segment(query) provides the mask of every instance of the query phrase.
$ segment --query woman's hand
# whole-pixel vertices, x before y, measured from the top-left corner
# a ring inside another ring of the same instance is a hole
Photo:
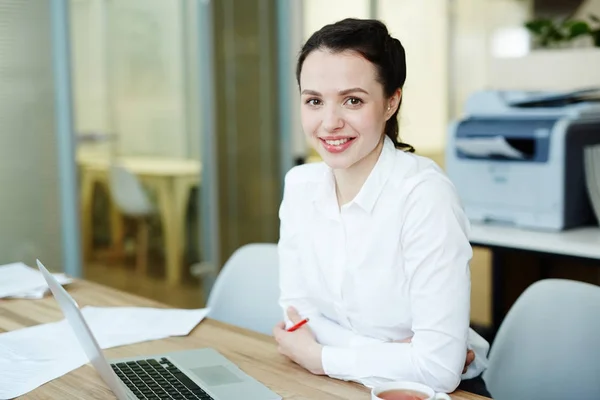
[[[467,372],[468,366],[474,361],[475,357],[475,353],[470,349],[468,349],[467,352],[465,364],[464,368],[462,372],[463,374]]]
[[[475,358],[475,354],[471,349],[467,349],[465,364],[463,369],[462,374],[466,373],[469,366],[474,360]],[[412,341],[412,337],[411,337],[401,340],[396,340],[392,342],[399,343],[411,343]]]
[[[307,324],[293,332],[287,332],[285,326],[285,322],[280,322],[274,327],[273,332],[275,339],[278,343],[278,351],[309,371],[314,374],[319,375],[324,375],[322,364],[322,346],[317,342],[314,334]],[[294,324],[302,320],[296,309],[291,306],[287,311],[288,317]]]

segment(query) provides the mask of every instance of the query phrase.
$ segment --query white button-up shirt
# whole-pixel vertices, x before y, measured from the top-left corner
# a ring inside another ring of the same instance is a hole
[[[322,361],[325,374],[339,379],[356,381],[369,386],[392,380],[408,380],[424,383],[439,391],[452,392],[463,379],[478,376],[487,366],[488,343],[469,328],[470,304],[470,262],[472,251],[468,238],[469,224],[452,184],[439,167],[429,159],[395,149],[387,136],[380,157],[357,196],[340,208],[337,201],[332,170],[322,162],[293,167],[286,176],[284,195],[280,210],[281,229],[279,242],[281,307],[295,306],[301,315],[310,318],[309,326],[323,346]],[[465,375],[461,376],[468,346],[476,352],[476,358]],[[410,344],[395,342],[412,337]]]

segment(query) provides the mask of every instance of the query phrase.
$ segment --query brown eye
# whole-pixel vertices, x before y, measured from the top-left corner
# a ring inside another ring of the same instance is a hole
[[[318,99],[308,99],[306,102],[306,104],[313,106],[317,106],[320,105],[320,100]]]
[[[352,106],[357,106],[361,104],[362,104],[362,100],[358,98],[354,97],[353,98],[349,98],[346,103]]]

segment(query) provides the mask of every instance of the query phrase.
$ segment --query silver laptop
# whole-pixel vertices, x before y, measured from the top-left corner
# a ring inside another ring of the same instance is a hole
[[[119,400],[128,399],[162,399],[269,400],[280,400],[281,397],[248,375],[214,349],[207,348],[181,351],[142,357],[111,360],[107,360],[74,300],[38,260],[37,265],[91,363],[101,377]]]

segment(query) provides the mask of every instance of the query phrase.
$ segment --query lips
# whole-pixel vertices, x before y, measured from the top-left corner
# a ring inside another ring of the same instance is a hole
[[[344,151],[351,146],[354,142],[356,138],[354,137],[336,137],[334,138],[319,138],[323,147],[327,151],[331,153],[340,153]]]

